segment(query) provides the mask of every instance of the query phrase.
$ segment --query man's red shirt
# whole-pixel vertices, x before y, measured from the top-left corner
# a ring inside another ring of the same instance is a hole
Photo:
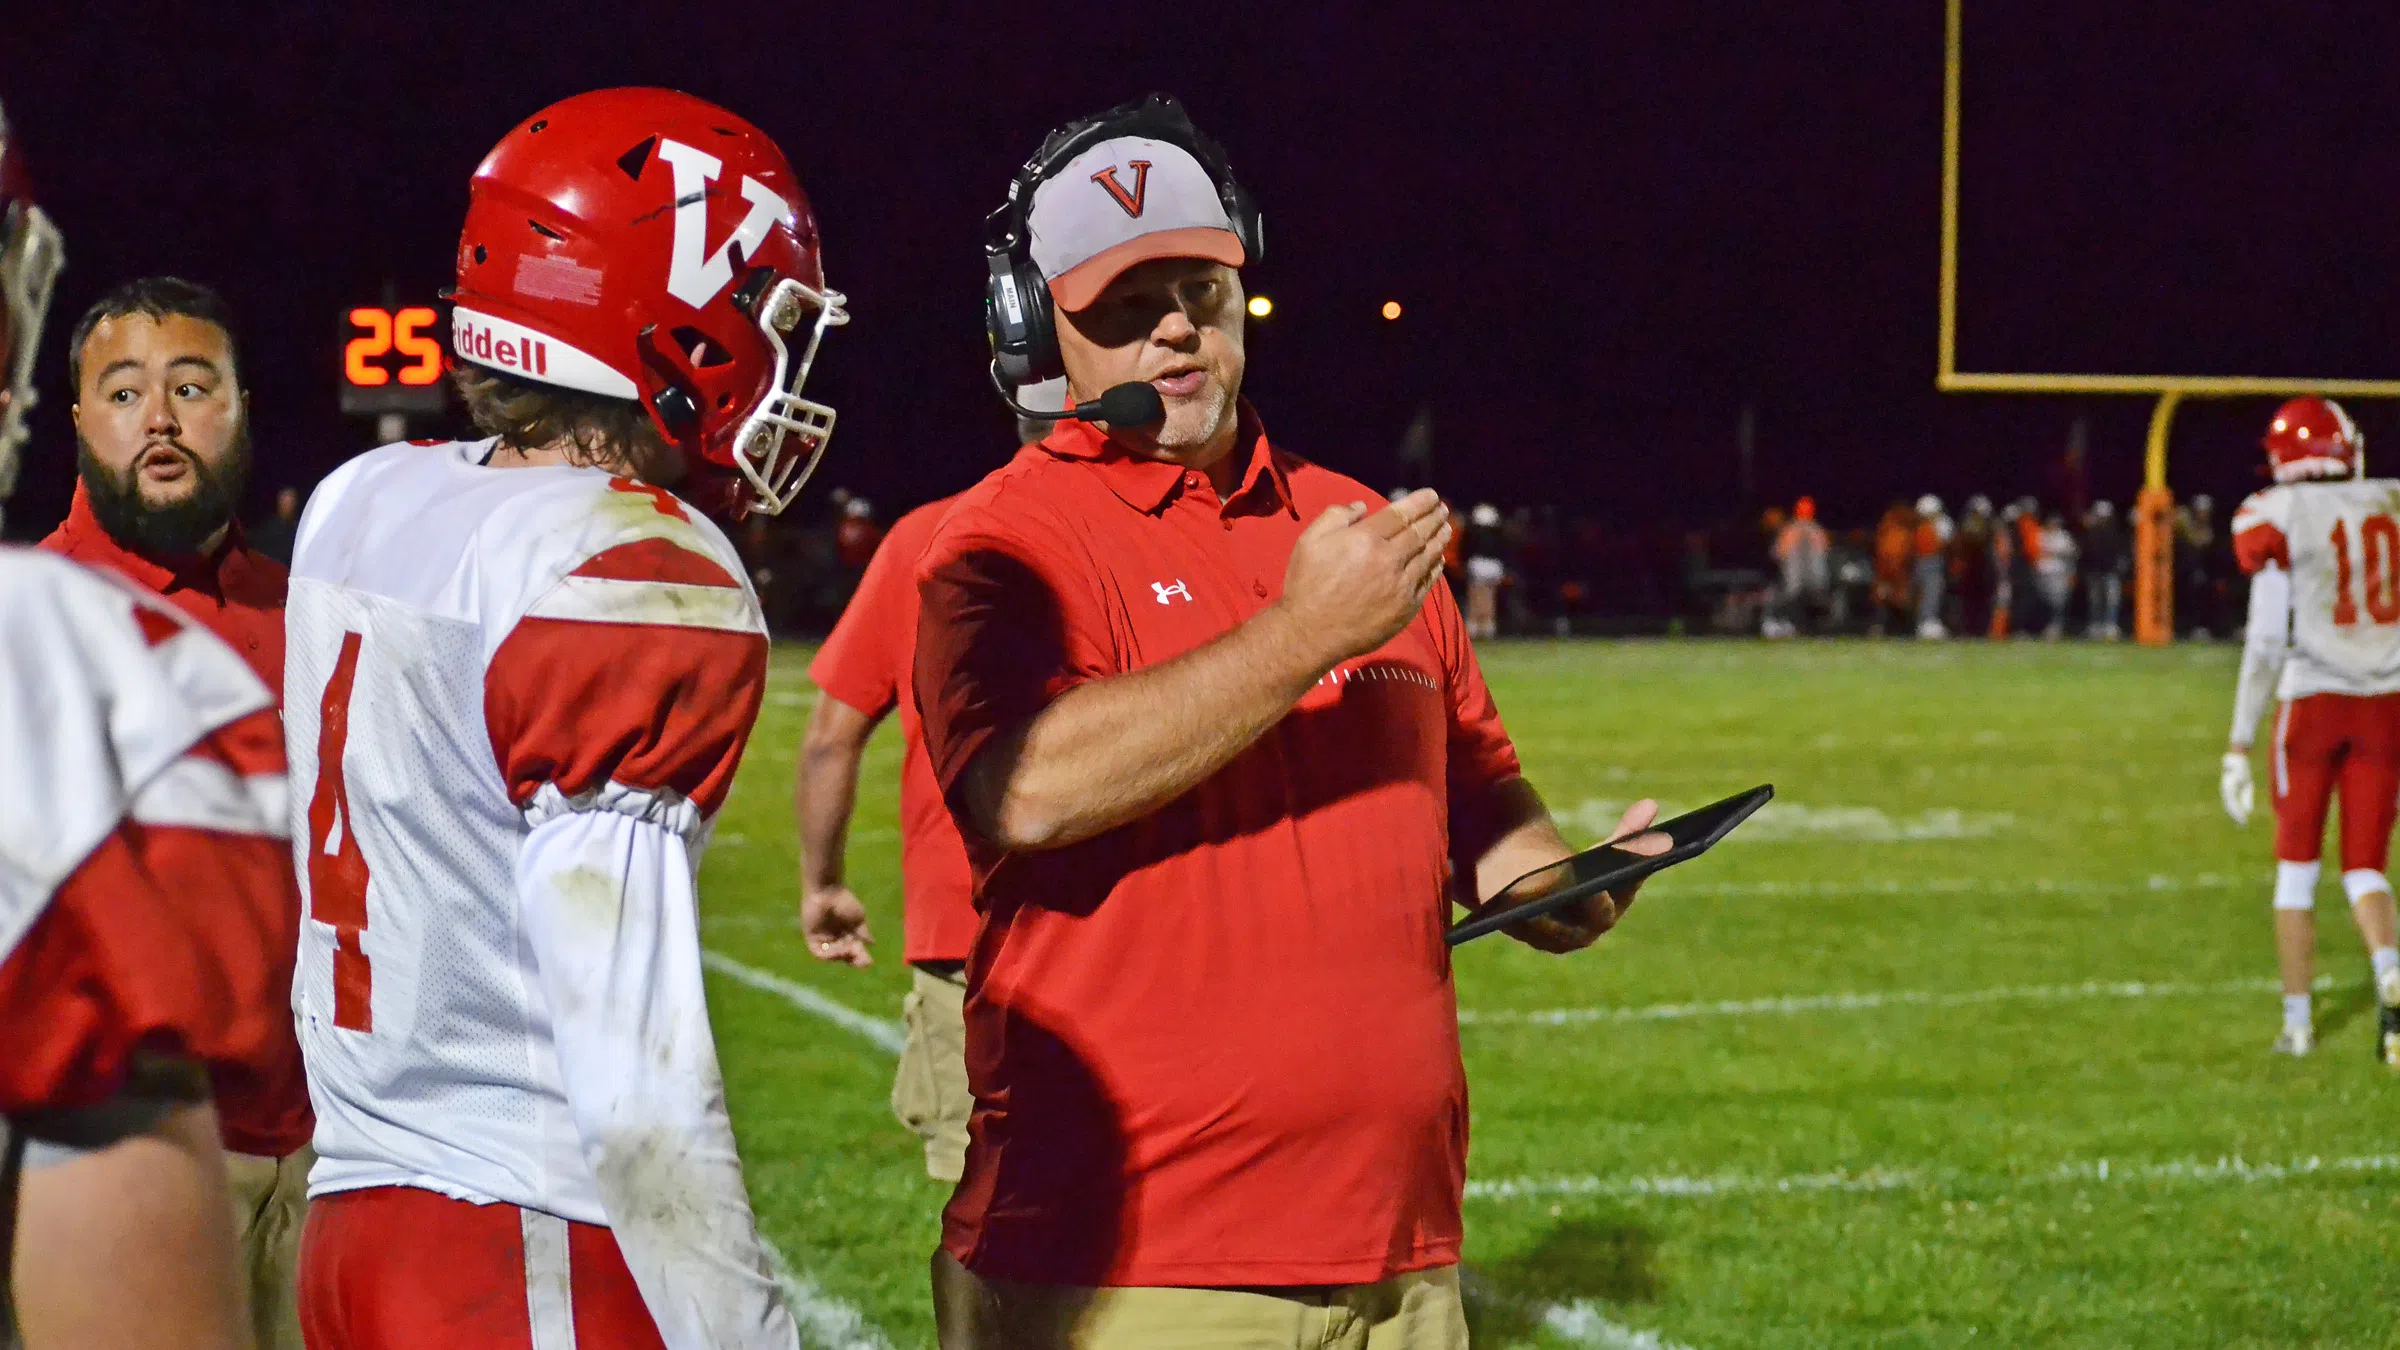
[[[903,737],[901,812],[905,926],[904,959],[910,962],[965,962],[977,925],[966,847],[949,815],[925,752],[922,724],[910,690],[919,613],[916,567],[928,543],[955,498],[946,498],[903,515],[876,549],[856,592],[810,666],[810,676],[822,691],[875,720],[897,708]]]
[[[92,512],[85,487],[78,482],[67,519],[38,546],[88,565],[110,569],[167,600],[230,645],[281,699],[285,642],[283,621],[289,569],[247,546],[237,521],[217,550],[206,556],[168,563],[130,549],[109,535]],[[247,1073],[220,1072],[214,1076],[222,1139],[229,1150],[255,1156],[286,1157],[308,1143],[315,1127],[297,1038],[287,1013],[276,1018],[277,1034],[267,1039]],[[296,889],[289,903],[290,948],[296,950],[299,913]]]
[[[1305,1285],[1365,1283],[1458,1260],[1468,1115],[1445,928],[1454,811],[1520,771],[1446,588],[1440,587],[1392,643],[1334,669],[1283,720],[1211,778],[1153,815],[1064,850],[1004,855],[970,837],[984,919],[969,967],[967,1069],[975,1098],[965,1176],[945,1215],[944,1249],[986,1277],[1085,1285]],[[1379,502],[1369,487],[1274,449],[1244,407],[1240,489],[1221,502],[1206,475],[1124,453],[1090,427],[1068,423],[960,498],[920,564],[922,611],[915,678],[931,763],[946,793],[991,739],[1077,685],[1167,662],[1234,628],[1278,599],[1291,550],[1306,523],[1336,504]]]
[[[288,584],[288,568],[248,546],[238,522],[231,525],[227,539],[210,555],[168,562],[130,549],[109,535],[92,512],[84,485],[77,483],[68,518],[38,546],[89,565],[108,568],[169,601],[216,634],[245,659],[280,697],[284,650],[283,614]]]

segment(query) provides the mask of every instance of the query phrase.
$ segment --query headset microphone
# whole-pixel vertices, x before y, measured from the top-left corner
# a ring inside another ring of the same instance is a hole
[[[1129,381],[1112,387],[1093,400],[1063,411],[1038,410],[1019,403],[1014,394],[1000,378],[996,366],[993,373],[994,387],[1019,417],[1044,422],[1075,420],[1106,424],[1113,428],[1130,428],[1150,425],[1163,420],[1165,413],[1162,398],[1153,385],[1143,381]]]

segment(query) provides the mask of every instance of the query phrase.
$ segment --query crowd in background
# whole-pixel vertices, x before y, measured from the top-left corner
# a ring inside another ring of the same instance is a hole
[[[2100,499],[2073,517],[2028,495],[1995,510],[1991,499],[1977,494],[1954,519],[1938,496],[1927,494],[1915,503],[1893,502],[1871,529],[1836,537],[1816,522],[1813,503],[1804,497],[1789,515],[1772,507],[1761,517],[1760,532],[1771,538],[1765,583],[1753,592],[1730,586],[1719,594],[1720,629],[1748,629],[1750,604],[1757,607],[1757,631],[1773,639],[1806,631],[1911,634],[1926,640],[1959,637],[2123,638],[2130,625],[2128,591],[2134,563],[2131,524],[2112,502]],[[2173,581],[2178,635],[2209,637],[2238,629],[2230,537],[2218,527],[2212,498],[2199,494],[2176,508],[2173,521]]]
[[[1872,526],[1828,527],[1810,498],[1764,509],[1754,522],[1711,529],[1615,529],[1552,507],[1453,507],[1466,524],[1452,544],[1448,573],[1471,636],[1681,634],[1835,635],[2121,639],[2130,628],[2132,537],[2126,513],[2100,499],[2075,516],[2026,496],[2002,506],[1976,495],[1954,517],[1936,495],[1912,503],[1894,502]],[[781,636],[817,636],[828,630],[862,577],[889,523],[869,500],[837,488],[800,519],[753,517],[736,534],[771,626]],[[2177,505],[2175,517],[2175,612],[2181,636],[2227,635],[2240,629],[2238,573],[2210,497]],[[249,526],[253,543],[271,556],[287,557],[302,493],[287,486],[276,494],[274,512]]]
[[[1954,521],[1938,498],[1928,494],[1912,506],[1894,502],[1872,529],[1867,621],[1871,632],[1912,632],[1919,637],[2036,635],[2056,640],[2073,629],[2090,638],[2115,639],[2125,632],[2124,593],[2132,559],[2127,531],[2111,502],[2096,502],[2075,523],[2028,496],[1995,511],[1988,497],[1974,496]],[[1782,527],[1775,549],[1778,575],[1762,630],[1770,637],[1789,636],[1828,607],[1830,543],[1822,531],[1797,518]]]

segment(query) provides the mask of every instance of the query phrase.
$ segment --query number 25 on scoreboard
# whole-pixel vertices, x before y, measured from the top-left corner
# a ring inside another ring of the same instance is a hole
[[[441,346],[423,331],[437,322],[436,312],[430,307],[414,306],[393,310],[377,307],[358,307],[348,311],[349,322],[361,332],[344,346],[344,376],[352,386],[375,387],[391,383],[396,373],[379,363],[380,358],[394,352],[413,361],[396,371],[398,384],[413,387],[433,385],[441,376]]]
[[[2369,621],[2380,626],[2400,622],[2400,524],[2385,514],[2367,516],[2360,524],[2359,541],[2363,559],[2364,601]],[[2336,562],[2336,588],[2333,619],[2337,626],[2350,627],[2359,622],[2359,603],[2354,591],[2354,577],[2349,522],[2337,520],[2329,536]]]

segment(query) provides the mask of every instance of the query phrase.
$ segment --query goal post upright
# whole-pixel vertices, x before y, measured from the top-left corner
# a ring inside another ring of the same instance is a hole
[[[2135,637],[2145,644],[2164,644],[2173,637],[2173,498],[2167,483],[2167,459],[2173,419],[2181,402],[2188,398],[2317,395],[2351,398],[2400,398],[2400,380],[2243,376],[2148,375],[1959,371],[1956,358],[1959,187],[1961,156],[1961,91],[1963,83],[1963,0],[1946,1],[1936,387],[1939,392],[1966,394],[2074,394],[2152,397],[2156,400],[2149,426],[2142,490],[2135,504]]]

